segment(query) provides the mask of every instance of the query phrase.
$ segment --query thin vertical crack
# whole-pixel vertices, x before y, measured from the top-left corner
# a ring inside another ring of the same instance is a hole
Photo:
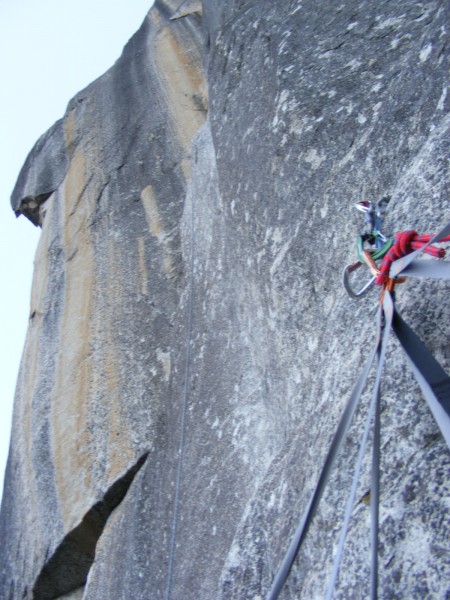
[[[165,600],[170,600],[172,588],[173,576],[176,548],[176,540],[179,516],[179,502],[181,490],[183,474],[185,442],[186,433],[185,428],[186,415],[189,396],[190,370],[192,335],[193,311],[194,275],[195,245],[194,210],[194,201],[193,194],[191,194],[191,242],[189,296],[188,303],[188,317],[186,347],[185,362],[184,384],[180,420],[180,437],[178,453],[178,466],[176,480],[171,539],[169,550],[169,558],[166,591],[164,596]]]

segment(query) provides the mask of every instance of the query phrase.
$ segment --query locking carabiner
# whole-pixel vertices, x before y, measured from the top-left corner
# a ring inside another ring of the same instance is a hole
[[[350,281],[350,274],[357,270],[357,269],[363,265],[359,260],[346,266],[343,271],[343,285],[350,297],[358,299],[365,295],[375,283],[376,278],[374,275],[359,291],[355,291],[351,286]]]

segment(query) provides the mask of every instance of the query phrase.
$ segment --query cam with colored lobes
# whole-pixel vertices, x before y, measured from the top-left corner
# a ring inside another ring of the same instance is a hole
[[[366,236],[360,235],[357,240],[357,247],[358,261],[346,267],[344,274],[344,284],[349,294],[353,297],[360,297],[370,288],[373,283],[380,285],[386,285],[390,280],[389,274],[391,266],[394,261],[407,255],[416,250],[423,249],[424,252],[436,258],[443,258],[445,255],[445,249],[428,245],[435,235],[431,234],[420,235],[415,230],[407,230],[398,233],[392,238],[388,238],[382,247],[374,252],[364,249],[364,242]],[[374,277],[366,286],[356,293],[351,289],[348,280],[348,275],[359,267],[362,264],[366,264]],[[447,236],[439,241],[442,242],[450,242],[450,236]],[[399,278],[393,281],[399,283],[404,280],[403,278]],[[379,267],[375,261],[382,259],[382,263]],[[375,237],[378,232],[374,232]]]

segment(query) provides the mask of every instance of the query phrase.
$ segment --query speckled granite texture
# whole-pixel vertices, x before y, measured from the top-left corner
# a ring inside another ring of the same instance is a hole
[[[410,228],[429,234],[450,220],[448,156],[450,151],[448,78],[450,5],[447,1],[344,0],[334,3],[305,0],[210,0],[187,2],[158,0],[116,64],[70,102],[66,114],[31,150],[12,196],[13,209],[42,227],[31,302],[30,324],[17,387],[12,440],[0,521],[0,597],[9,599],[158,600],[261,600],[267,596],[273,577],[314,486],[335,427],[373,340],[376,291],[357,303],[346,295],[339,276],[344,265],[353,260],[360,216],[352,207],[357,200],[392,195],[386,216],[386,232]],[[380,524],[380,597],[390,599],[450,598],[449,452],[394,339],[389,346],[382,388],[382,466]],[[365,411],[365,400],[347,439],[314,524],[280,598],[308,600],[324,599]],[[410,280],[398,292],[398,309],[448,372],[450,368],[450,306],[447,283]],[[335,598],[368,598],[370,475],[366,467],[358,491]]]

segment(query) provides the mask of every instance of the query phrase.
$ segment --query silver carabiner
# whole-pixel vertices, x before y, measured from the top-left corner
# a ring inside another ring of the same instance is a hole
[[[358,299],[365,295],[375,283],[376,277],[374,276],[358,291],[354,291],[350,283],[350,274],[357,270],[362,264],[359,260],[346,266],[343,271],[343,284],[349,296],[355,299]]]

